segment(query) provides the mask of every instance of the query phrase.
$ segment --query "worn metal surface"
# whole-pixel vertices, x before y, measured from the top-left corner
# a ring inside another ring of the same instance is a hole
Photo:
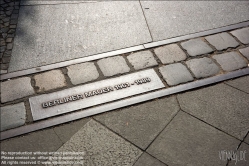
[[[80,86],[48,94],[44,94],[39,96],[32,97],[29,99],[31,108],[32,115],[34,120],[38,120],[65,113],[80,109],[89,107],[123,98],[157,89],[164,87],[164,85],[153,69],[149,69],[151,70],[147,70],[115,78],[109,79]],[[137,82],[138,79],[149,78],[150,80],[142,82]]]

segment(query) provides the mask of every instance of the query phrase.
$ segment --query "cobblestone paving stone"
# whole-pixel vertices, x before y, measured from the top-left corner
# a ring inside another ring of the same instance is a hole
[[[47,91],[54,89],[60,88],[66,86],[66,81],[64,76],[60,70],[54,70],[50,71],[40,74],[34,76],[35,82],[35,86],[39,88],[38,91],[38,92]]]
[[[239,50],[243,56],[245,56],[249,61],[249,47],[247,47]]]
[[[76,85],[82,83],[84,83],[95,80],[96,79],[99,77],[99,74],[95,65],[93,64],[95,63],[88,62],[86,63],[78,64],[67,67],[68,71],[68,75],[72,83],[72,84]]]
[[[132,65],[135,69],[136,70],[143,69],[149,67],[155,66],[158,65],[158,64],[155,59],[153,55],[150,51],[142,51],[140,52],[139,52],[129,55],[127,58]]]
[[[218,156],[218,152],[225,149],[236,150],[237,145],[240,143],[238,140],[228,135],[193,117],[183,112],[179,112],[176,116],[171,122],[157,138],[146,151],[157,158],[168,165],[225,165],[226,161],[220,160]]]
[[[218,66],[214,63],[212,59],[205,57],[204,58],[194,59],[190,60],[186,62],[187,66],[188,66],[195,76],[197,78],[202,78],[212,76],[218,73],[219,73],[220,70]]]
[[[230,48],[237,47],[239,44],[232,36],[227,33],[221,33],[219,34],[213,35],[205,37],[206,40],[218,50],[222,50],[232,47]]]
[[[247,63],[246,62],[238,53],[234,52],[231,52],[227,53],[215,55],[213,57],[221,66],[223,70],[227,71],[231,71],[242,68],[247,66]]]
[[[116,57],[112,57],[99,60],[97,63],[99,66],[105,77],[106,76],[113,76],[119,74],[126,73],[130,71],[130,69],[126,62],[124,58],[120,56],[114,56]]]
[[[187,53],[191,56],[196,56],[209,53],[213,52],[213,50],[210,46],[200,39],[192,39],[185,42],[182,42],[181,45],[186,51],[187,49]]]
[[[3,103],[8,101],[12,101],[16,99],[22,98],[27,96],[35,94],[33,87],[31,85],[31,79],[28,77],[21,77],[23,78],[19,78],[3,82],[1,82],[1,102]]]
[[[232,31],[231,33],[236,37],[238,38],[238,40],[244,44],[249,44],[249,27],[245,28],[244,28]]]
[[[154,51],[157,56],[163,64],[167,64],[181,61],[186,59],[187,58],[186,55],[182,49],[176,44],[171,44],[169,45],[168,45],[154,49]]]
[[[182,83],[183,83],[194,80],[191,74],[188,70],[184,65],[180,63],[176,63],[176,64],[167,65],[159,68],[160,73],[164,76],[163,77],[167,83],[168,85],[173,86],[171,85],[176,85]]]
[[[3,74],[7,72],[10,60],[13,44],[13,42],[15,34],[17,22],[19,10],[19,1],[13,0],[1,0],[0,15],[0,32],[1,30],[0,43],[1,47],[0,48],[0,60],[1,70],[1,74]]]
[[[16,104],[3,107],[1,107],[1,131],[8,129],[9,129],[21,126],[21,125],[25,124],[26,118],[26,110],[24,104],[25,103],[20,103]]]

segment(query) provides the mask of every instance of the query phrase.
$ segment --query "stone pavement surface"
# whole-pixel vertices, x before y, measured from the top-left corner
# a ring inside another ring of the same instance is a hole
[[[1,141],[1,150],[6,152],[21,151],[28,151],[59,152],[47,161],[60,162],[64,161],[60,152],[85,152],[77,157],[81,157],[82,165],[115,165],[152,166],[156,165],[160,166],[189,165],[219,165],[224,166],[228,164],[229,166],[236,165],[248,166],[249,156],[249,133],[249,118],[248,114],[249,102],[248,83],[249,75],[239,78],[203,88],[165,97],[125,108],[79,120],[21,136]],[[227,160],[226,156],[222,156],[222,152],[228,152],[232,151],[240,156],[241,161]],[[74,162],[80,161],[75,158]]]
[[[216,2],[212,1],[208,2],[203,1],[195,2],[187,2],[149,1],[115,1],[109,2],[83,1],[44,1],[22,0],[20,4],[11,0],[3,0],[1,6],[1,18],[0,23],[2,32],[1,39],[1,73],[12,72],[79,58],[106,52],[170,38],[194,33],[238,23],[249,20],[248,8],[249,3],[241,1],[232,1],[226,2],[222,1]],[[233,35],[240,39],[243,44],[248,44],[248,30],[242,30],[245,32],[234,32]],[[226,40],[230,36],[225,34]],[[227,43],[233,45],[237,42]],[[228,45],[220,47],[222,48]]]

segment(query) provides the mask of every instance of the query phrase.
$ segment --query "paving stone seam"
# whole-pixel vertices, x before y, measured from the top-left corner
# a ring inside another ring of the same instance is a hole
[[[236,71],[226,74],[227,75],[216,76],[213,78],[208,78],[204,80],[199,80],[198,83],[196,82],[187,83],[186,85],[181,85],[167,89],[163,89],[158,91],[156,91],[142,95],[139,95],[135,97],[130,97],[121,101],[112,102],[110,103],[95,107],[76,111],[70,113],[70,116],[66,115],[59,116],[45,120],[34,123],[28,125],[22,126],[1,132],[1,140],[8,138],[13,137],[34,131],[50,127],[56,125],[68,122],[100,113],[111,111],[115,109],[121,108],[135,104],[141,103],[147,101],[165,96],[167,96],[181,92],[189,90],[194,89],[223,81],[237,77],[247,75],[249,74],[249,69],[245,69],[240,71]]]
[[[249,94],[249,93],[242,90],[229,84],[226,82],[223,83],[226,84],[226,85],[238,90],[244,93],[245,93]]]

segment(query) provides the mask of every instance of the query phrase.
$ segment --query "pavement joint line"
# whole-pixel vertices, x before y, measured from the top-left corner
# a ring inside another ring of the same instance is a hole
[[[245,21],[247,22],[244,22],[227,26],[210,30],[200,32],[182,36],[177,37],[169,39],[153,42],[148,43],[121,49],[103,53],[92,55],[88,55],[90,56],[70,60],[52,64],[47,65],[28,69],[12,72],[0,75],[0,81],[8,79],[22,76],[37,73],[46,71],[59,68],[90,61],[97,60],[117,55],[119,55],[136,51],[141,51],[150,48],[173,43],[182,41],[194,38],[201,37],[208,35],[219,33],[226,31],[232,30],[249,26],[249,21]],[[186,53],[184,49],[182,50]],[[189,57],[188,55],[187,53],[187,57]]]
[[[249,94],[249,93],[246,92],[238,88],[231,85],[226,82],[223,83],[231,87],[240,91],[244,93]]]
[[[166,96],[193,89],[213,84],[230,79],[236,78],[242,76],[249,75],[249,67],[235,71],[230,72],[226,74],[211,77],[192,82],[160,90],[149,93],[144,94],[118,101],[91,108],[85,109],[79,111],[64,115],[45,120],[33,123],[33,124],[23,126],[5,131],[1,132],[0,139],[1,140],[17,136],[28,133],[60,124],[87,117],[101,113],[110,111],[116,109],[121,108],[135,104]]]

